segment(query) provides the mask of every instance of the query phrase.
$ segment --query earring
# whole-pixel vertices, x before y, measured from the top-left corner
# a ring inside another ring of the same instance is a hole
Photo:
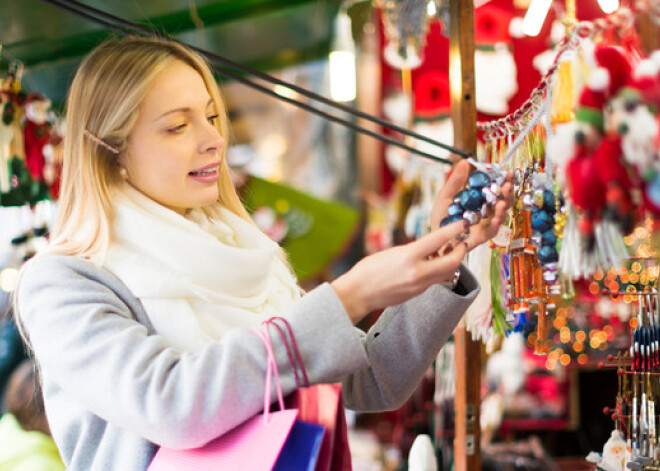
[[[122,179],[126,180],[128,177],[128,173],[126,168],[122,166],[120,166],[119,169],[119,174]]]

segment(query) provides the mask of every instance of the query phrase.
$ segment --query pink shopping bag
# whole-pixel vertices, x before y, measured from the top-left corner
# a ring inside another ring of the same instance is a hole
[[[285,409],[277,368],[268,334],[258,329],[253,329],[262,340],[266,348],[268,357],[264,397],[264,412],[253,417],[237,427],[199,448],[184,450],[178,450],[160,447],[147,471],[203,471],[207,470],[270,471],[274,469],[287,470],[314,470],[319,454],[324,429],[315,424],[307,424],[296,420],[299,412],[294,409]],[[270,386],[273,373],[276,381],[276,388],[280,410],[270,413]],[[292,433],[295,427],[296,433]]]
[[[351,457],[348,439],[348,432],[341,394],[341,384],[320,384],[309,386],[309,382],[299,349],[292,331],[286,319],[279,317],[274,317],[265,323],[272,326],[276,329],[283,340],[296,377],[298,389],[285,399],[286,407],[299,410],[298,420],[321,425],[325,427],[325,431],[321,448],[315,471],[352,471]]]

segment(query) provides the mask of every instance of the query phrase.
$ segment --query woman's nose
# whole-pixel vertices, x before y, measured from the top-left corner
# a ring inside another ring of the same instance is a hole
[[[202,153],[215,153],[219,152],[224,144],[225,140],[218,130],[214,124],[207,122],[202,133],[201,132],[200,151]]]

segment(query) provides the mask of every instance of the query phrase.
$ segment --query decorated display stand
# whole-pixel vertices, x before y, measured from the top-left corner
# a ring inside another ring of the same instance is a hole
[[[593,21],[577,21],[575,2],[567,1],[548,53],[533,60],[542,74],[541,82],[513,112],[492,121],[477,121],[480,104],[479,74],[474,61],[494,60],[507,64],[506,47],[488,45],[475,33],[474,24],[504,18],[483,4],[475,10],[473,2],[449,2],[449,76],[454,146],[470,154],[476,177],[454,200],[447,222],[463,218],[473,223],[489,213],[481,206],[496,194],[497,187],[490,187],[506,169],[515,171],[515,202],[508,221],[494,242],[472,251],[467,263],[482,285],[482,292],[455,333],[452,348],[438,358],[436,369],[436,422],[446,413],[437,413],[438,403],[453,397],[453,469],[482,469],[482,443],[490,441],[492,429],[509,430],[516,427],[576,427],[575,409],[561,415],[567,406],[548,398],[535,415],[555,418],[501,421],[502,393],[484,393],[480,378],[509,375],[507,396],[522,388],[524,362],[534,362],[542,371],[551,372],[571,364],[588,367],[597,364],[605,352],[619,351],[600,364],[618,369],[620,381],[618,398],[606,410],[616,425],[612,440],[624,440],[626,457],[620,464],[633,469],[657,469],[655,398],[658,394],[654,350],[657,320],[658,238],[657,224],[659,196],[657,108],[660,104],[657,2],[629,2]],[[417,103],[424,100],[422,73],[411,81],[408,64],[421,55],[418,37],[423,21],[405,29],[386,7],[384,14],[399,27],[394,33],[386,28],[387,40],[407,44],[396,36],[406,30],[418,54],[409,53],[409,63],[389,59],[400,72],[404,98],[414,90],[414,113],[418,119],[426,110]],[[418,216],[434,186],[424,183],[425,168],[410,198],[398,188],[403,204],[409,200],[405,229],[409,238],[423,235]],[[402,170],[403,180],[418,171],[419,164],[411,157],[406,164],[387,151],[388,164]],[[603,469],[610,469],[611,453],[617,447],[609,441],[602,453],[589,459]],[[555,382],[560,395],[575,396],[576,378]],[[501,116],[501,105],[481,102],[481,109]],[[384,104],[385,115],[396,118],[393,95]],[[484,349],[490,354],[500,341],[503,349],[482,365]],[[408,22],[416,21],[414,2],[409,2]],[[536,354],[535,359],[522,358],[527,346]],[[436,442],[449,442],[436,427]],[[453,362],[453,378],[447,378],[447,362]],[[455,392],[444,386],[441,381],[455,381]],[[489,415],[501,418],[489,430]],[[630,353],[625,345],[627,334],[633,347]],[[401,121],[420,129],[412,119]],[[497,31],[489,39],[506,37]],[[397,110],[405,115],[407,102]],[[510,369],[501,363],[513,359]],[[497,374],[490,369],[499,361]],[[588,309],[599,315],[584,314]]]

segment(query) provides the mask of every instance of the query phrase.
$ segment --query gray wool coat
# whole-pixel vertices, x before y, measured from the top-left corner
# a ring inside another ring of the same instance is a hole
[[[111,471],[146,470],[159,445],[181,449],[201,446],[259,412],[262,408],[266,352],[260,339],[248,329],[232,329],[220,340],[193,354],[168,347],[160,336],[155,333],[139,300],[111,273],[87,261],[64,255],[41,255],[27,263],[20,281],[14,308],[28,336],[41,373],[46,411],[52,432],[68,471]],[[329,284],[319,286],[281,313],[291,324],[311,383],[342,382],[345,407],[360,411],[379,411],[398,408],[411,394],[479,290],[472,275],[462,267],[462,296],[438,284],[403,304],[387,308],[367,334],[352,325],[339,298]],[[285,394],[295,389],[295,377],[280,336],[271,336]]]

